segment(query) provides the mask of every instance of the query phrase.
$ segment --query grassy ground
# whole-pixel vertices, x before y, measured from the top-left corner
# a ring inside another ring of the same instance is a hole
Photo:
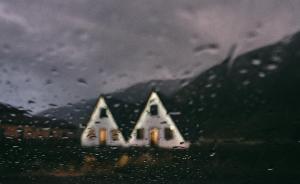
[[[300,183],[300,144],[295,143],[285,144],[263,143],[265,144],[251,144],[223,143],[205,144],[196,147],[192,147],[188,150],[166,150],[150,148],[132,149],[122,149],[101,147],[85,149],[80,147],[77,142],[63,141],[59,142],[55,141],[46,141],[24,142],[6,141],[1,145],[0,156],[0,183],[41,183],[45,184],[60,183],[79,183],[152,183],[156,181],[159,183],[211,183],[238,184],[247,183],[251,184],[260,183]]]

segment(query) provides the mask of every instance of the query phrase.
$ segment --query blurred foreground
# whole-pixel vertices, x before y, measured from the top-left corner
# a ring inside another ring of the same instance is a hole
[[[47,141],[43,140],[31,142],[19,142],[3,140],[0,154],[0,171],[1,175],[0,179],[1,183],[41,183],[45,184],[60,183],[70,183],[74,184],[87,183],[151,183],[155,182],[162,183],[224,183],[228,184],[255,183],[299,183],[300,179],[300,144],[294,143],[279,144],[273,143],[244,144],[242,143],[221,143],[215,142],[192,147],[188,150],[166,150],[151,148],[135,148],[125,149],[101,147],[95,148],[81,148],[78,143],[66,140],[62,141]]]

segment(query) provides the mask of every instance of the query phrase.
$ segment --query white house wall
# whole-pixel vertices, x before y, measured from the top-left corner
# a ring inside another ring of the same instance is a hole
[[[143,112],[142,113],[132,133],[128,142],[129,146],[150,146],[150,130],[153,128],[158,128],[159,130],[159,136],[158,147],[167,148],[185,148],[189,147],[189,143],[184,140],[178,129],[159,98],[157,94],[158,93],[153,92],[150,97]],[[170,141],[165,139],[164,130],[166,128],[170,128],[173,132],[173,137]],[[150,106],[156,104],[158,107],[158,115],[156,116],[151,116],[150,111]],[[138,139],[137,138],[137,129],[141,129],[139,128],[144,128],[144,138],[140,140]]]
[[[106,145],[111,146],[126,146],[126,143],[124,138],[121,132],[119,131],[118,132],[118,140],[113,141],[115,140],[112,139],[111,130],[120,130],[119,129],[117,125],[105,101],[103,97],[100,97],[92,115],[85,129],[82,134],[81,138],[81,142],[82,146],[96,146],[100,144],[99,139],[99,131],[102,127],[106,129]],[[101,108],[105,108],[107,112],[107,117],[103,118],[100,118],[100,110]],[[95,137],[91,138],[87,135],[94,129]]]

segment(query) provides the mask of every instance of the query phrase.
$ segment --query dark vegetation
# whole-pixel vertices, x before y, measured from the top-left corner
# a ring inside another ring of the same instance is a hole
[[[70,141],[49,142],[45,141],[25,142],[13,142],[7,141],[1,146],[0,157],[0,166],[1,178],[2,183],[103,183],[151,183],[155,182],[164,183],[248,183],[298,183],[300,175],[300,167],[299,162],[300,146],[297,144],[260,144],[254,145],[214,143],[212,144],[204,144],[198,147],[194,146],[187,150],[166,150],[151,148],[138,148],[124,149],[103,147],[93,148],[81,148],[78,143]]]

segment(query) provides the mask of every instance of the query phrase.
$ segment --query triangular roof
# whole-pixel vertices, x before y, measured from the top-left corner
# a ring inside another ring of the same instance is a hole
[[[83,133],[81,138],[83,146],[84,145],[98,145],[98,141],[97,139],[91,140],[87,140],[87,137],[89,129],[94,127],[101,128],[106,128],[109,130],[116,129],[114,130],[119,130],[119,128],[107,104],[104,97],[100,96],[92,114]],[[125,140],[121,132],[120,130],[118,133],[119,140],[117,141],[112,142],[109,137],[108,141],[110,141],[106,144],[108,145],[125,146],[126,144]],[[103,119],[100,118],[100,110],[104,108],[105,110],[106,108],[107,117]]]
[[[151,126],[161,128],[170,127],[174,134],[174,140],[170,141],[166,141],[164,140],[160,141],[160,147],[166,147],[170,148],[175,147],[184,147],[188,145],[187,143],[186,145],[183,137],[172,119],[171,115],[169,114],[161,100],[158,95],[157,92],[153,91],[149,97],[144,109],[141,114],[134,128],[128,141],[129,145],[138,145],[140,144],[136,142],[136,130],[143,127],[149,127],[147,128],[148,130]],[[149,114],[149,109],[151,104],[154,104],[158,106],[159,112],[159,118],[153,119],[152,120]],[[150,139],[146,140],[142,143],[139,145],[144,145],[148,143]]]

